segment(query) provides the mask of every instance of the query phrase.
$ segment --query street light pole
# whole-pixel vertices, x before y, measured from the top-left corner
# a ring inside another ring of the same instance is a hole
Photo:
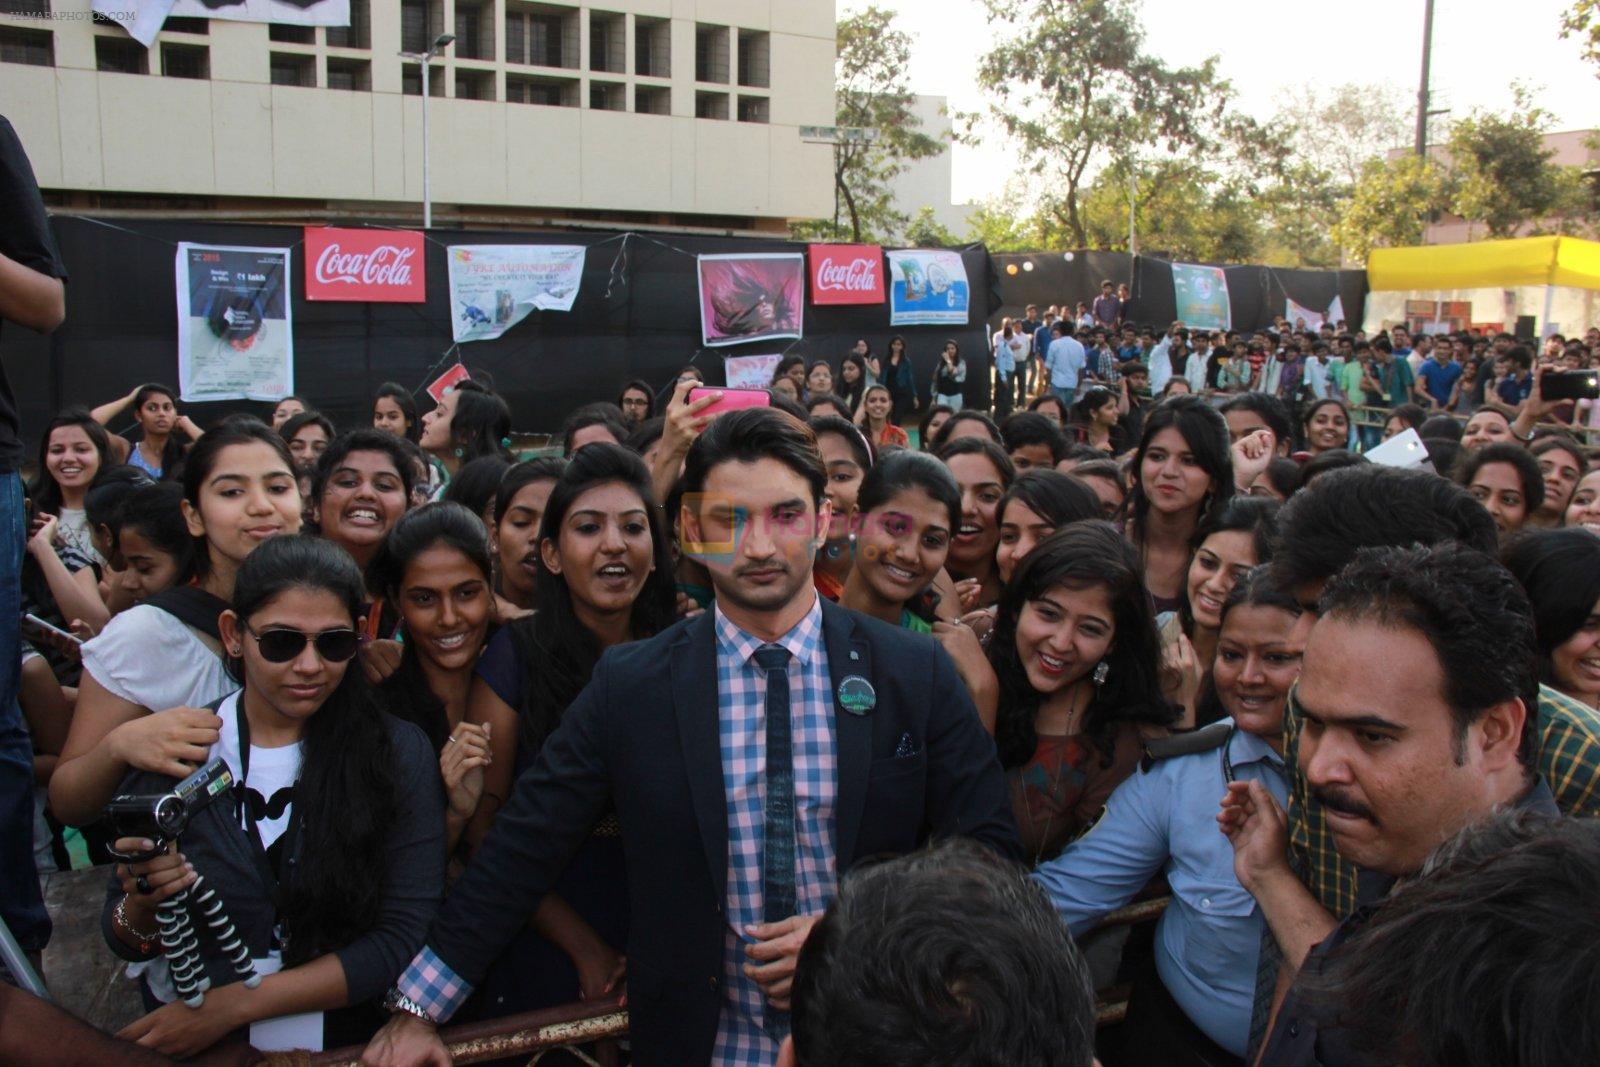
[[[430,94],[430,62],[443,55],[443,50],[456,40],[453,34],[440,34],[428,50],[420,53],[402,52],[398,53],[402,58],[417,61],[420,65],[421,85],[423,176],[423,191],[424,229],[431,228],[431,202],[428,103]]]
[[[1427,148],[1427,128],[1430,111],[1430,80],[1431,50],[1434,14],[1434,0],[1425,0],[1425,8],[1420,81],[1418,96],[1414,153],[1420,158],[1426,156]]]

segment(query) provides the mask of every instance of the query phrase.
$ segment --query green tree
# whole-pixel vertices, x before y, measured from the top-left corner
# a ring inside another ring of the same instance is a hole
[[[1414,245],[1420,242],[1427,220],[1449,202],[1449,178],[1433,160],[1407,155],[1391,160],[1371,160],[1363,167],[1361,175],[1333,230],[1333,237],[1346,252],[1358,260],[1364,260],[1373,247]]]
[[[909,219],[894,207],[891,182],[912,160],[934,156],[944,148],[940,141],[923,132],[921,122],[912,111],[913,96],[907,83],[912,37],[894,27],[894,14],[873,5],[837,22],[836,45],[836,124],[841,127],[865,129],[876,135],[872,142],[845,142],[834,147],[834,178],[836,205],[833,219],[798,223],[791,229],[799,238],[886,242],[898,235]]]
[[[1573,5],[1563,16],[1561,37],[1566,38],[1577,37],[1581,45],[1583,58],[1597,66],[1597,77],[1600,77],[1600,0],[1574,0]]]
[[[968,217],[968,238],[971,242],[984,244],[991,253],[1030,251],[1065,246],[1050,239],[1040,230],[1038,214],[1032,209],[1025,207],[1015,193],[1006,193],[981,204]]]
[[[904,230],[904,242],[913,247],[928,248],[953,247],[961,243],[955,235],[935,218],[933,208],[929,206],[923,206]]]
[[[995,47],[980,59],[977,82],[989,100],[986,113],[963,116],[966,140],[982,141],[989,125],[997,126],[1050,192],[1039,204],[1066,233],[1069,246],[1088,246],[1089,230],[1083,215],[1083,197],[1096,172],[1135,146],[1160,145],[1170,153],[1203,156],[1219,152],[1227,144],[1254,142],[1259,150],[1265,140],[1253,122],[1230,111],[1234,93],[1230,83],[1218,75],[1215,55],[1194,67],[1172,67],[1146,50],[1138,0],[985,0]]]
[[[1554,152],[1544,146],[1543,136],[1553,123],[1554,115],[1533,103],[1531,90],[1521,84],[1513,86],[1514,105],[1510,114],[1500,115],[1478,111],[1453,124],[1448,141],[1450,167],[1455,184],[1451,210],[1470,222],[1482,224],[1491,238],[1513,237],[1522,225],[1546,218],[1556,206],[1561,194],[1560,168],[1551,162]]]
[[[1350,187],[1341,182],[1329,171],[1308,160],[1301,159],[1286,168],[1281,179],[1263,189],[1254,202],[1262,228],[1262,236],[1257,251],[1262,262],[1300,267],[1335,268],[1340,264],[1340,253],[1331,236],[1342,207],[1349,199]]]
[[[1082,210],[1090,248],[1128,251],[1128,212],[1130,191],[1133,196],[1138,247],[1142,250],[1181,259],[1238,262],[1251,260],[1261,229],[1248,191],[1242,183],[1213,175],[1195,164],[1174,160],[1139,163],[1123,158],[1102,170],[1085,192]],[[1130,190],[1129,167],[1134,167],[1135,179]]]

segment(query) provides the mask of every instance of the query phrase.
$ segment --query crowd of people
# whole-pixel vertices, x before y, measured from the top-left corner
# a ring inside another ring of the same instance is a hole
[[[425,412],[404,386],[380,386],[359,425],[336,425],[306,396],[199,425],[159,383],[53,416],[25,465],[13,397],[0,377],[0,461],[8,472],[0,506],[9,533],[0,629],[0,913],[28,957],[5,966],[25,986],[52,931],[36,872],[101,867],[107,888],[97,925],[145,1010],[114,1037],[0,981],[0,1062],[159,1062],[256,1050],[360,1046],[369,1065],[448,1064],[439,1026],[589,1000],[625,1003],[629,1034],[583,1052],[601,1063],[755,1065],[981,1064],[1560,1065],[1600,1061],[1600,826],[1600,474],[1587,443],[1600,402],[1550,385],[1600,359],[1600,329],[1527,347],[1508,335],[1375,333],[1283,321],[1254,332],[1158,329],[1130,320],[1131,294],[1107,281],[1093,300],[1002,320],[973,364],[951,339],[921,380],[904,337],[829,359],[784,358],[755,406],[736,407],[692,365],[664,384],[633,380],[570,413],[547,456],[512,453],[513,411],[483,373],[458,383]],[[14,134],[0,123],[0,319],[50,330],[64,315],[59,257]],[[1150,897],[1168,900],[1149,940],[1105,920]],[[1093,992],[1126,985],[1127,1022],[1097,1037]]]

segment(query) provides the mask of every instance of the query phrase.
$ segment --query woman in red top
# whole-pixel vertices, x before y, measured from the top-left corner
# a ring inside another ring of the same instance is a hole
[[[886,386],[873,384],[866,391],[857,420],[875,447],[887,446],[904,448],[909,446],[909,439],[905,430],[889,421],[892,407],[892,398]]]

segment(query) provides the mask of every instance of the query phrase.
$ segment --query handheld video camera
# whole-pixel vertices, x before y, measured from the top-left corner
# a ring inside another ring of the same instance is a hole
[[[162,853],[169,842],[177,838],[195,815],[218,796],[228,791],[233,783],[231,771],[223,760],[216,758],[175,785],[169,792],[156,794],[120,794],[113,797],[104,812],[115,838],[131,837],[148,839],[154,842],[154,849],[133,853],[114,852],[123,861],[138,862],[150,859]]]

